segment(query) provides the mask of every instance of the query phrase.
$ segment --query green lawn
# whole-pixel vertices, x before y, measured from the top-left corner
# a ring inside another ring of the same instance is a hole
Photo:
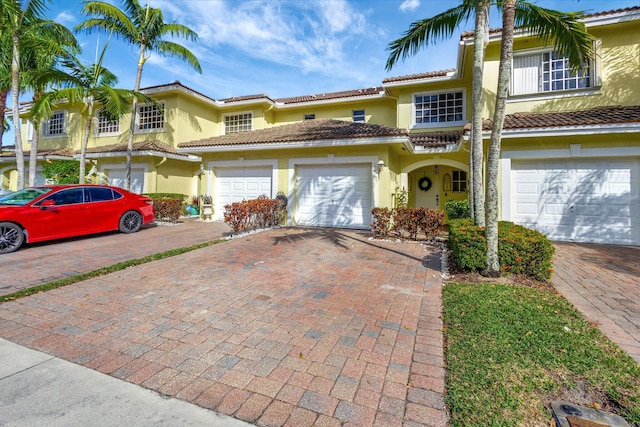
[[[551,418],[548,402],[561,399],[618,413],[636,426],[640,426],[640,367],[592,325],[587,322],[565,299],[548,290],[508,285],[453,283],[445,286],[443,290],[446,354],[448,369],[446,404],[451,412],[452,426],[549,426]]]

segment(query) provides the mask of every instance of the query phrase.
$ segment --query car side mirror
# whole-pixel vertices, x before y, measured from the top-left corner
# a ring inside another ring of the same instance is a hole
[[[55,206],[55,201],[50,199],[43,201],[40,205],[40,209],[42,210],[46,210],[47,208],[48,207]]]

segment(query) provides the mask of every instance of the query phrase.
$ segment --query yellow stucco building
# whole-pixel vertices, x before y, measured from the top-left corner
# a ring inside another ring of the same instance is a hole
[[[408,191],[409,205],[443,209],[446,201],[468,198],[469,149],[473,42],[471,34],[461,35],[456,68],[385,79],[378,87],[276,99],[263,94],[216,100],[176,82],[143,89],[145,93],[157,99],[163,108],[142,104],[137,109],[132,171],[132,190],[138,192],[176,192],[191,196],[203,193],[213,195],[216,219],[221,220],[226,204],[263,195],[274,197],[280,192],[287,196],[290,225],[369,228],[373,206],[393,206],[400,191]],[[640,6],[585,16],[586,29],[596,38],[596,56],[578,76],[567,71],[566,60],[534,38],[516,32],[512,81],[503,136],[500,166],[501,218],[539,229],[553,239],[640,245]],[[123,184],[128,116],[113,124],[98,115],[87,153],[93,181]],[[80,114],[62,104],[42,129],[40,160],[79,157],[81,135]],[[484,94],[485,148],[488,144],[498,72],[500,31],[492,31],[486,53],[483,86]],[[0,187],[15,187],[15,156],[11,151],[0,154]],[[28,152],[30,133],[25,104],[23,149]]]

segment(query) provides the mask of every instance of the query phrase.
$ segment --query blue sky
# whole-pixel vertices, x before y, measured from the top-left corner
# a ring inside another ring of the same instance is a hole
[[[201,75],[179,60],[152,55],[145,64],[142,79],[142,87],[178,81],[215,99],[264,93],[274,98],[380,86],[383,78],[451,68],[455,66],[459,33],[474,26],[470,21],[450,39],[428,47],[415,56],[401,62],[390,72],[385,71],[388,44],[407,30],[412,22],[443,12],[460,2],[451,0],[215,0],[151,0],[151,6],[162,8],[166,21],[174,20],[189,27],[199,34],[197,43],[182,41],[199,59],[203,71]],[[106,55],[106,66],[120,78],[119,87],[133,88],[138,50],[111,39]],[[583,10],[589,13],[639,5],[638,0],[537,0],[539,6],[568,11]],[[52,0],[47,17],[72,28],[85,18],[80,14],[82,0]],[[94,33],[90,35],[79,34],[78,38],[83,47],[82,57],[88,63],[94,62],[98,35]],[[490,28],[500,27],[500,18],[494,11],[490,19]],[[3,139],[6,144],[13,144],[13,133],[8,131]],[[100,35],[99,43],[104,44],[106,36]],[[25,95],[20,101],[29,100]]]

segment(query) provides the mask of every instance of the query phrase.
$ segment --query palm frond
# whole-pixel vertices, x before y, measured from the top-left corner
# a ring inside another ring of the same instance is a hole
[[[199,62],[193,53],[182,45],[173,42],[160,40],[156,45],[155,51],[162,56],[175,57],[185,61],[195,69],[199,73],[203,73]]]
[[[579,21],[584,17],[584,12],[561,12],[540,7],[527,1],[519,1],[516,5],[515,25],[531,32],[540,38],[543,43],[554,45],[561,56],[566,56],[569,60],[569,65],[574,73],[584,67],[586,61],[594,56],[593,45],[594,38],[587,31],[584,22]]]
[[[386,70],[391,70],[398,60],[404,60],[409,56],[413,56],[421,49],[432,43],[451,37],[459,24],[467,20],[471,14],[475,9],[474,1],[466,1],[459,5],[433,17],[414,22],[402,37],[391,42],[387,48],[390,53],[386,65]]]

